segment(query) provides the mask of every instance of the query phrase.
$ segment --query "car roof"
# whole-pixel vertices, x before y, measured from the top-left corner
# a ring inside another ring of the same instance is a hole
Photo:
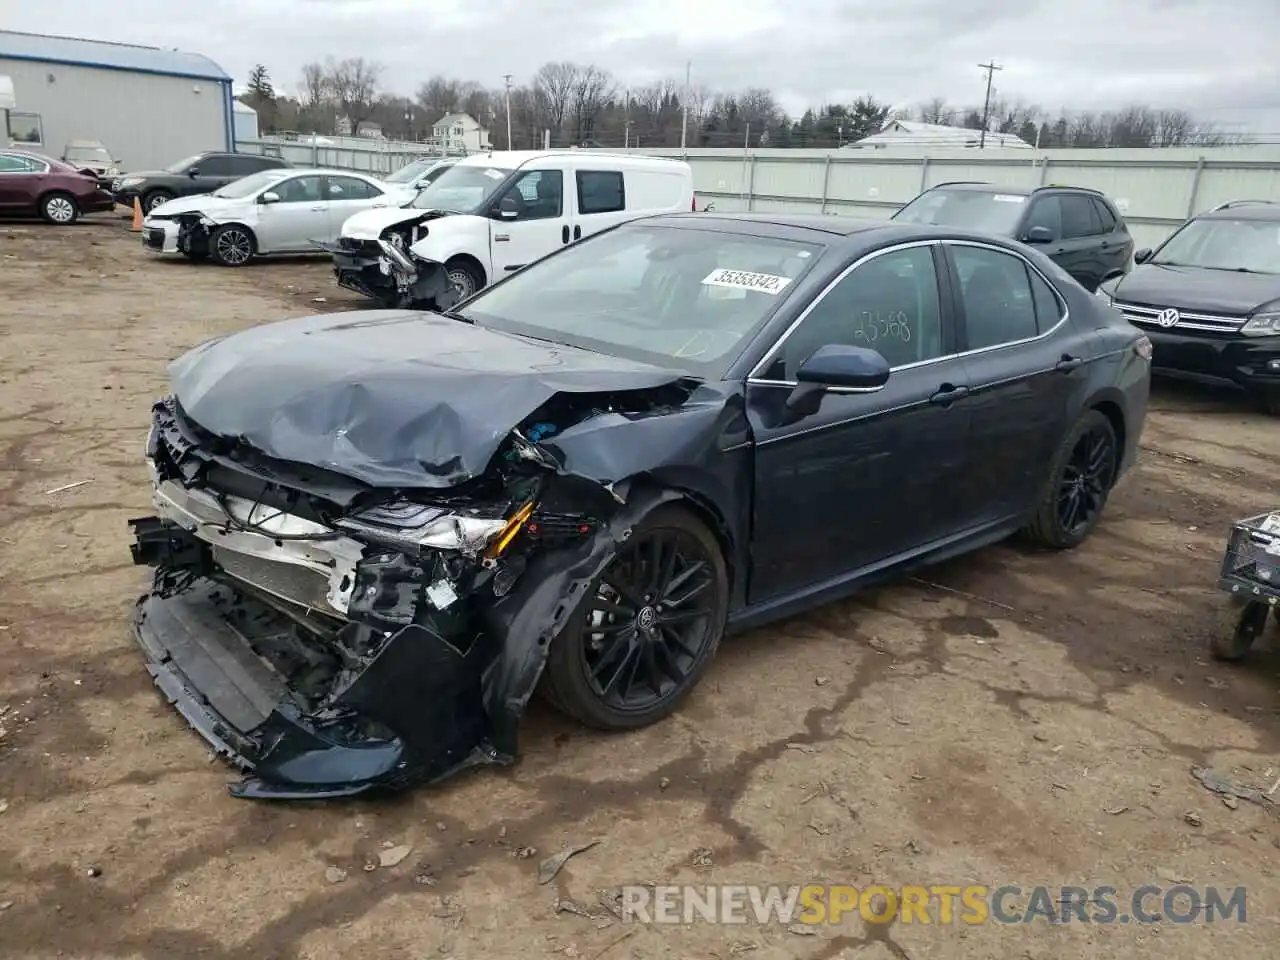
[[[942,189],[962,191],[985,192],[996,192],[1007,195],[1028,196],[1038,192],[1059,191],[1077,191],[1100,197],[1105,196],[1102,192],[1094,188],[1068,184],[1047,184],[1035,186],[1017,185],[1013,186],[988,182],[972,181],[954,181],[941,183],[928,188],[925,192]]]
[[[492,151],[460,158],[456,164],[460,166],[499,166],[516,169],[531,161],[555,159],[574,159],[589,158],[594,161],[604,161],[623,164],[637,168],[650,167],[671,168],[685,165],[684,161],[675,158],[646,156],[634,154],[578,150],[518,150],[514,151]]]
[[[0,146],[0,153],[21,156],[47,163],[62,166],[67,166],[63,162],[51,156],[26,149],[14,147],[6,147]]]
[[[852,236],[856,234],[885,229],[899,232],[918,231],[916,225],[904,225],[890,221],[830,215],[810,214],[711,212],[683,212],[656,215],[633,222],[640,223],[656,223],[684,227],[713,226],[738,232],[757,235],[795,238],[797,234],[809,234],[812,242],[831,243],[833,238]]]
[[[316,175],[349,176],[377,181],[381,180],[377,175],[364,171],[357,171],[333,168],[289,167],[287,168],[269,168],[257,172],[262,173],[276,173],[283,176],[304,175]]]
[[[1236,201],[1197,215],[1194,219],[1239,220],[1248,220],[1264,222],[1280,222],[1280,204],[1260,200],[1258,201]]]

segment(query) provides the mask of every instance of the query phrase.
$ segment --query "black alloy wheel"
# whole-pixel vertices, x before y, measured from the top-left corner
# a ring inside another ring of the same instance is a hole
[[[1060,480],[1057,503],[1060,527],[1070,536],[1083,535],[1097,522],[1114,479],[1116,456],[1114,432],[1107,426],[1095,425],[1077,438]]]
[[[1057,549],[1073,548],[1083,542],[1097,525],[1117,476],[1121,456],[1116,432],[1109,419],[1097,409],[1084,412],[1064,438],[1054,456],[1049,479],[1035,515],[1026,532],[1041,545]]]
[[[662,507],[641,523],[590,589],[574,621],[554,642],[547,664],[547,691],[558,707],[588,725],[605,729],[630,729],[650,724],[670,713],[699,680],[720,641],[727,611],[728,579],[719,544],[705,526],[681,508]]]

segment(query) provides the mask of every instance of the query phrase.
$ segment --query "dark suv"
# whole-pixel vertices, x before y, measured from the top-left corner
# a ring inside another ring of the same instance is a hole
[[[233,181],[262,170],[289,167],[290,163],[280,158],[237,153],[207,152],[186,158],[161,171],[148,171],[125,174],[113,182],[112,191],[118,202],[131,207],[135,197],[141,199],[144,211],[149,211],[160,204],[179,196],[209,193]]]
[[[942,183],[923,192],[894,215],[892,220],[993,233],[1037,246],[1091,292],[1103,281],[1128,271],[1135,244],[1117,207],[1100,192],[1087,188],[1057,185],[1034,188],[996,186],[985,182],[966,181]]]
[[[1226,203],[1187,221],[1157,248],[1137,251],[1135,269],[1125,277],[1104,283],[1097,292],[1153,341],[1153,370],[1191,379],[1233,383],[1261,401],[1272,414],[1280,415],[1280,203],[1243,200]]]

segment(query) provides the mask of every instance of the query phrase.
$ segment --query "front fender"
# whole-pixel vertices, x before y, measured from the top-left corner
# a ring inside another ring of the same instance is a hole
[[[445,263],[457,256],[464,255],[474,258],[484,267],[487,276],[492,277],[493,273],[490,252],[490,220],[478,216],[459,214],[432,221],[425,226],[426,234],[410,247],[410,253],[422,260]]]

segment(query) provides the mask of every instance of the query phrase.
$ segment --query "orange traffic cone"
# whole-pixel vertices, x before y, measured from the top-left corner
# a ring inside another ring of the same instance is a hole
[[[139,197],[135,197],[133,203],[133,215],[131,229],[132,232],[141,232],[143,223],[143,213]]]

